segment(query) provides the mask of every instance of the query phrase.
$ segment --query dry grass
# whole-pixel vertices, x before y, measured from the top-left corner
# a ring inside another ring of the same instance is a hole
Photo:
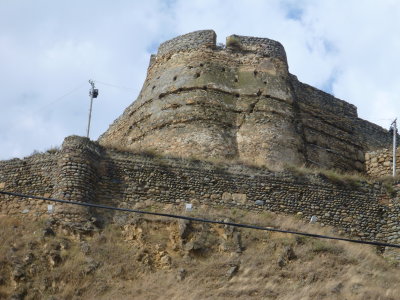
[[[364,174],[356,172],[344,172],[340,170],[334,170],[318,168],[310,168],[303,166],[296,166],[288,165],[284,168],[295,175],[301,177],[307,175],[318,175],[325,178],[331,182],[335,184],[346,186],[358,187],[361,182],[370,182],[371,178]]]
[[[125,146],[117,146],[115,145],[109,148],[114,151],[129,153],[153,159],[157,162],[162,164],[167,162],[171,163],[178,162],[180,166],[192,167],[201,164],[203,168],[207,168],[216,169],[214,168],[224,169],[230,167],[234,167],[239,170],[241,167],[248,168],[255,168],[269,170],[268,166],[263,163],[259,163],[253,160],[249,161],[246,161],[234,158],[226,157],[203,157],[194,155],[181,157],[183,156],[171,154],[164,154],[152,149],[141,150],[139,149],[130,149]]]
[[[295,176],[302,177],[308,175],[318,175],[335,184],[345,186],[358,188],[362,182],[370,182],[372,179],[366,175],[358,172],[346,172],[339,170],[326,169],[313,167],[311,168],[304,166],[285,165],[278,169],[274,169],[264,163],[266,162],[259,162],[254,159],[250,161],[238,159],[216,157],[200,157],[196,156],[184,157],[180,157],[172,154],[167,155],[159,153],[154,150],[132,150],[122,147],[114,147],[113,150],[127,152],[153,159],[161,164],[178,162],[180,166],[195,167],[201,164],[201,168],[206,169],[229,169],[238,172],[253,170],[257,169],[261,171],[265,170],[274,172],[287,171],[291,172]],[[377,180],[384,182],[393,181],[391,176],[390,178],[382,178]],[[396,179],[399,181],[400,177]]]
[[[400,176],[398,175],[394,177],[392,176],[384,176],[377,179],[377,181],[382,183],[382,184],[386,189],[387,193],[392,197],[394,197],[397,195],[397,191],[394,186],[394,185],[398,185],[400,182]]]
[[[2,271],[0,282],[0,298],[8,298],[17,293],[25,293],[25,299],[43,299],[53,296],[57,299],[398,299],[400,288],[398,284],[400,274],[397,264],[377,254],[374,247],[349,244],[342,242],[315,239],[287,234],[244,229],[234,230],[223,226],[197,223],[187,223],[184,236],[180,236],[179,222],[159,217],[140,217],[132,215],[124,225],[108,225],[102,230],[89,236],[75,236],[59,228],[54,236],[43,236],[44,223],[3,217],[0,221],[0,237],[3,242],[0,246],[0,264]],[[330,229],[304,223],[296,219],[271,213],[255,213],[239,210],[215,209],[203,207],[187,214],[213,219],[238,221],[245,223],[332,235],[337,234]],[[181,208],[170,206],[153,208],[171,213],[183,213]],[[197,243],[197,248],[189,251],[184,249],[189,242]],[[241,251],[237,251],[236,232],[240,234]],[[231,277],[226,275],[233,265],[238,267]],[[185,269],[185,278],[176,279],[181,269]],[[17,268],[22,270],[23,278],[15,278]],[[52,265],[50,257],[55,257],[56,263]]]

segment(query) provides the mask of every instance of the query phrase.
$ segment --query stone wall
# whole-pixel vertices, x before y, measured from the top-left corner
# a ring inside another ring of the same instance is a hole
[[[96,191],[98,179],[98,166],[101,155],[100,148],[94,143],[87,138],[75,136],[71,136],[66,138],[58,155],[58,161],[56,171],[56,182],[52,193],[52,197],[63,200],[71,200],[81,202],[96,202]],[[57,205],[56,214],[62,214],[64,219],[69,219],[66,221],[77,221],[89,218],[89,211],[86,207],[71,205]]]
[[[1,188],[7,191],[62,198],[68,200],[84,201],[129,208],[134,208],[138,204],[160,203],[182,205],[191,202],[195,207],[202,205],[260,211],[271,211],[289,214],[296,214],[307,220],[314,215],[318,217],[319,223],[334,226],[346,233],[364,239],[396,242],[400,240],[400,227],[393,218],[397,213],[393,211],[399,199],[391,190],[389,195],[381,183],[343,181],[320,174],[315,175],[292,172],[273,172],[263,169],[238,165],[221,165],[198,161],[135,154],[107,149],[80,137],[67,137],[59,154],[35,156],[21,160],[3,161],[0,170]],[[42,215],[47,213],[46,202],[35,200],[23,200],[13,197],[0,195],[0,211],[5,214],[13,214]],[[80,221],[88,220],[94,213],[83,208],[56,203],[55,214],[63,222]],[[93,215],[107,219],[113,216],[108,212],[99,211]]]
[[[52,195],[56,179],[55,173],[57,168],[58,154],[37,154],[24,159],[14,159],[7,161],[0,161],[0,190],[4,190],[24,194],[30,194],[38,196],[49,197]],[[8,196],[0,195],[0,214],[28,214],[38,216],[47,213],[47,203],[33,199],[19,198]]]
[[[27,158],[0,162],[0,189],[17,193],[83,202],[96,202],[96,195],[98,172],[97,168],[100,160],[100,148],[94,143],[83,137],[72,136],[65,139],[60,151],[53,153],[37,154]],[[50,213],[66,223],[77,222],[83,222],[90,219],[89,209],[85,207],[65,204],[47,202],[35,199],[19,198],[0,195],[0,214],[24,214],[37,217],[49,214],[47,205],[52,203],[54,210]]]
[[[390,132],[375,124],[365,120],[358,118],[354,120],[354,128],[358,133],[358,137],[366,152],[368,152],[390,147],[392,143],[393,136]],[[400,135],[398,135],[398,140],[400,137]]]
[[[361,238],[372,239],[385,239],[384,233],[386,229],[385,218],[388,213],[388,207],[382,203],[390,201],[380,184],[369,184],[365,182],[350,184],[336,183],[331,181],[323,175],[298,175],[288,172],[281,172],[277,173],[241,166],[219,167],[208,163],[192,162],[176,159],[145,159],[141,156],[112,151],[106,151],[106,158],[102,163],[103,169],[99,183],[98,202],[127,207],[134,207],[138,203],[142,203],[149,200],[160,203],[169,203],[181,205],[185,203],[191,203],[195,206],[204,205],[262,211],[264,210],[292,214],[298,214],[307,219],[314,215],[318,217],[320,223],[335,226],[349,234],[353,234]]]
[[[354,121],[357,117],[357,110],[355,106],[308,85],[299,82],[295,76],[291,76],[291,84],[293,88],[296,99],[296,104],[298,108],[298,117],[304,138],[306,158],[309,166],[332,169],[338,169],[348,171],[364,171],[364,150],[363,146],[357,138],[357,132],[354,128]]]
[[[373,177],[391,176],[393,171],[393,149],[382,149],[380,150],[374,151],[366,153],[365,157],[367,174]],[[396,157],[396,173],[400,176],[400,148],[397,148]]]
[[[287,64],[287,59],[285,50],[281,43],[267,38],[262,38],[246,36],[232,35],[226,38],[226,47],[232,49],[236,49],[244,51],[248,51],[259,54],[263,56],[277,58],[281,60]]]
[[[291,74],[290,79],[292,84],[298,101],[302,104],[319,109],[320,117],[324,118],[325,113],[335,114],[338,118],[342,117],[357,117],[357,107],[347,102],[340,99],[334,97],[334,96],[302,82],[298,81],[297,77]],[[349,119],[344,119],[345,123],[351,120]],[[342,123],[337,120],[339,124]]]
[[[202,48],[202,47],[209,48],[215,48],[216,44],[216,33],[212,30],[201,30],[193,32],[187,34],[176,37],[163,43],[159,46],[157,56],[161,56],[174,53],[174,52],[185,51]]]

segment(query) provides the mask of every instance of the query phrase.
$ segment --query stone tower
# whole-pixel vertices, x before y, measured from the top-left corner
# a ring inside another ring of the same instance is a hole
[[[298,81],[296,77],[289,73],[285,50],[280,43],[269,39],[234,35],[227,37],[226,47],[216,46],[216,33],[211,30],[203,30],[177,37],[160,45],[157,55],[152,55],[145,82],[139,96],[99,139],[99,144],[131,150],[143,150],[183,157],[212,158],[222,158],[266,165],[277,169],[288,165],[310,165],[327,168],[364,171],[364,151],[385,146],[390,140],[386,131],[378,126],[358,118],[355,106]]]

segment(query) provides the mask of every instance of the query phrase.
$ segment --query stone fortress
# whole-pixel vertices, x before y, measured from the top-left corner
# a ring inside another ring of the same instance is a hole
[[[352,171],[365,171],[364,156],[366,152],[390,146],[391,135],[379,126],[358,118],[356,107],[331,95],[298,81],[297,77],[289,73],[285,50],[280,43],[269,39],[233,35],[226,38],[226,47],[217,47],[215,31],[205,30],[183,35],[161,44],[156,55],[152,56],[145,83],[139,96],[98,140],[100,144],[107,147],[121,147],[132,150],[153,150],[161,154],[170,154],[181,157],[207,158],[211,157],[237,160],[279,168],[285,165],[303,165]]]
[[[32,155],[26,158],[0,161],[0,190],[33,195],[131,208],[150,203],[176,204],[193,203],[195,208],[202,205],[296,214],[305,220],[317,215],[319,224],[335,226],[344,233],[362,239],[400,243],[400,184],[388,185],[372,179],[347,182],[326,176],[322,172],[299,174],[286,166],[304,166],[363,173],[372,176],[390,175],[390,134],[383,128],[357,117],[356,107],[317,89],[300,82],[289,72],[285,51],[280,43],[267,39],[233,35],[227,38],[226,47],[216,46],[216,34],[211,29],[187,34],[161,44],[157,54],[151,57],[147,78],[139,96],[96,142],[83,137],[73,136],[67,137],[59,151]],[[49,215],[46,201],[0,195],[0,214],[41,218]],[[53,214],[62,223],[69,224],[90,221],[93,216],[112,222],[113,216],[81,207],[56,203]]]

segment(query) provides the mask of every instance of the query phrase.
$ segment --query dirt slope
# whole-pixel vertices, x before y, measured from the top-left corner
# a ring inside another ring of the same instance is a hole
[[[0,299],[7,299],[399,299],[400,289],[399,282],[400,272],[395,261],[383,257],[375,247],[355,245],[342,242],[332,242],[289,235],[205,224],[133,215],[114,215],[114,224],[84,233],[76,229],[58,227],[53,221],[36,221],[28,219],[4,217],[0,218]],[[230,211],[201,209],[189,214],[215,219],[236,221],[319,233],[338,234],[329,229],[302,223],[295,219],[267,213],[258,214],[235,210]],[[154,207],[151,209],[182,213],[175,208]]]

